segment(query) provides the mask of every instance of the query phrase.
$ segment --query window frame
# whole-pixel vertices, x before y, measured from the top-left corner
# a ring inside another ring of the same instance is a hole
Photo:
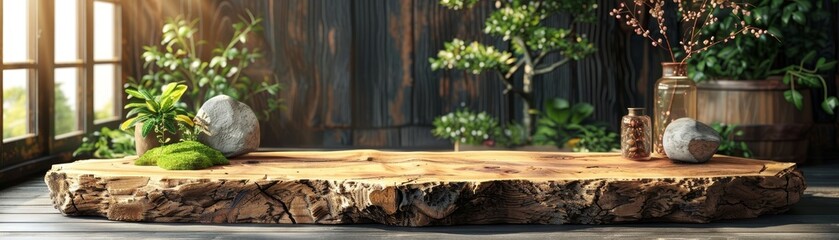
[[[94,76],[93,72],[96,65],[102,65],[109,64],[114,66],[114,85],[113,94],[114,98],[113,111],[116,116],[107,119],[95,120],[95,116],[90,116],[93,122],[92,126],[95,128],[107,127],[112,128],[118,127],[119,121],[123,119],[122,107],[123,96],[122,85],[124,82],[122,74],[122,40],[122,7],[118,0],[85,0],[87,12],[91,14],[85,14],[87,21],[86,32],[87,40],[84,42],[90,46],[85,49],[86,53],[85,63],[88,75],[89,86],[94,86]],[[110,59],[97,60],[94,55],[93,42],[94,44],[93,34],[94,30],[93,7],[93,2],[101,2],[114,4],[114,41],[114,54],[117,55]],[[92,94],[90,94],[91,98],[90,100],[91,114],[95,112]]]
[[[43,35],[38,36],[39,30],[43,28],[43,21],[40,17],[44,0],[27,0],[28,23],[27,40],[31,43],[28,47],[28,58],[21,62],[2,62],[3,55],[0,51],[0,79],[4,79],[3,71],[10,70],[24,69],[28,71],[27,80],[28,118],[27,133],[21,136],[5,138],[0,141],[0,154],[2,158],[0,162],[0,167],[9,167],[43,155],[46,150],[45,144],[47,140],[46,136],[50,135],[49,130],[44,126],[49,123],[42,115],[47,112],[48,105],[44,101],[46,92],[42,91],[44,82],[42,68],[44,48],[42,50]],[[0,46],[3,41],[3,34],[0,30]],[[3,11],[4,4],[0,3],[0,12]],[[2,89],[4,81],[0,80],[0,89]],[[0,137],[3,133],[3,128],[0,126]],[[0,27],[4,20],[0,17]],[[4,98],[1,92],[0,98]],[[3,117],[1,111],[0,116]]]
[[[117,128],[125,113],[121,108],[125,95],[121,92],[124,81],[122,70],[122,56],[124,43],[122,39],[123,5],[121,0],[77,0],[78,11],[78,56],[75,61],[55,63],[55,0],[30,0],[29,10],[30,26],[29,37],[34,40],[30,46],[30,60],[24,62],[2,63],[3,52],[0,50],[0,79],[4,79],[2,70],[30,68],[29,83],[30,133],[24,136],[0,140],[0,176],[5,171],[41,157],[61,155],[67,156],[80,145],[84,136],[102,127]],[[57,135],[55,129],[55,69],[71,67],[78,69],[76,87],[79,130]],[[115,5],[114,51],[116,56],[112,59],[94,61],[93,52],[93,4],[96,1],[111,3]],[[114,109],[115,117],[94,122],[93,93],[95,95],[93,73],[94,64],[111,64],[115,65],[114,82]],[[0,46],[3,41],[3,34],[0,30]],[[0,13],[3,9],[3,5],[0,1]],[[0,127],[0,137],[4,131]],[[0,26],[4,23],[0,17]],[[4,82],[0,81],[1,90]],[[0,90],[0,98],[4,95]],[[1,110],[0,117],[4,117]]]

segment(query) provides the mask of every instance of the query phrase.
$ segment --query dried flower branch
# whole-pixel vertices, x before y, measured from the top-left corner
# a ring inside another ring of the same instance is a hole
[[[731,11],[733,15],[742,14],[747,16],[751,14],[746,3],[740,3],[728,0],[703,0],[699,1],[671,0],[673,4],[677,4],[677,15],[680,22],[685,28],[680,41],[681,49],[686,54],[678,60],[667,34],[668,29],[665,18],[665,5],[668,0],[635,0],[630,4],[620,2],[619,7],[611,11],[610,15],[620,20],[628,26],[634,28],[634,33],[650,40],[652,46],[664,48],[669,54],[672,61],[684,63],[694,55],[718,44],[725,43],[741,35],[751,35],[757,37],[767,34],[771,35],[766,30],[748,25],[744,20],[734,24],[737,30],[730,33],[727,37],[721,39],[702,34],[702,29],[711,25],[719,20],[716,14],[725,11]],[[639,20],[643,15],[645,11],[656,21],[659,35],[655,36]]]

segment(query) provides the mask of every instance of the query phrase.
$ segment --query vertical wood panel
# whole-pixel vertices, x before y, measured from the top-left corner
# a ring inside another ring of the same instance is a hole
[[[291,0],[283,1],[253,0],[194,1],[184,0],[148,0],[144,1],[127,1],[126,23],[132,31],[126,31],[127,50],[124,71],[135,77],[142,76],[141,46],[159,44],[162,19],[179,15],[201,19],[199,36],[210,43],[201,47],[201,53],[207,55],[217,41],[226,41],[232,32],[229,26],[248,10],[265,19],[263,36],[247,43],[248,48],[261,48],[266,56],[245,72],[256,80],[265,77],[276,78],[287,87],[280,93],[288,108],[271,116],[271,120],[263,123],[263,147],[398,147],[439,146],[441,142],[428,136],[433,118],[463,106],[480,111],[487,111],[504,122],[513,118],[520,118],[521,103],[502,95],[504,87],[494,74],[473,75],[458,71],[432,71],[428,59],[435,56],[445,42],[458,38],[468,42],[477,41],[504,49],[508,49],[507,43],[483,33],[484,22],[494,9],[492,1],[480,1],[474,9],[457,11],[444,8],[437,1],[419,0],[380,1],[374,0],[337,1],[319,0]],[[579,62],[573,62],[534,80],[534,97],[539,108],[544,100],[561,96],[574,102],[587,101],[596,106],[595,118],[616,127],[618,117],[623,115],[626,107],[651,107],[653,84],[660,74],[660,63],[665,57],[659,49],[651,47],[647,41],[634,35],[606,14],[617,4],[609,0],[599,0],[598,21],[596,25],[576,24],[575,29],[589,38],[599,50],[594,55]],[[567,26],[571,19],[566,16],[554,16],[544,21],[551,26]],[[249,103],[258,109],[263,99]],[[560,56],[551,56],[548,60],[561,60]]]
[[[387,1],[365,0],[354,1],[352,18],[354,31],[353,36],[353,82],[352,86],[353,104],[353,127],[358,128],[365,128],[384,127],[389,125],[387,116],[388,88],[388,76],[387,33]]]

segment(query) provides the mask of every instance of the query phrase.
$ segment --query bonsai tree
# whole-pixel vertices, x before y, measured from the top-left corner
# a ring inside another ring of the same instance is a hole
[[[498,9],[486,20],[484,33],[500,37],[510,45],[510,49],[504,50],[477,42],[467,43],[459,38],[444,44],[444,49],[438,52],[437,58],[429,59],[432,69],[460,69],[475,74],[486,72],[495,72],[506,86],[505,94],[513,93],[524,101],[522,124],[526,133],[530,134],[534,119],[532,115],[538,114],[532,94],[532,83],[535,76],[550,72],[572,60],[579,60],[594,52],[595,48],[585,37],[575,32],[573,28],[558,28],[545,25],[544,19],[562,13],[570,14],[574,22],[593,22],[595,18],[594,11],[597,7],[596,0],[542,1],[507,0],[495,2]],[[441,4],[451,9],[458,10],[474,6],[479,0],[440,0]],[[553,62],[547,61],[546,57],[555,54],[562,56],[561,60]],[[517,72],[522,72],[517,81]]]
[[[821,1],[807,1],[754,0],[750,2],[750,12],[723,11],[718,13],[719,19],[702,30],[702,34],[723,38],[729,32],[734,31],[740,23],[767,30],[770,34],[752,38],[735,38],[725,43],[713,46],[706,51],[698,54],[688,62],[688,73],[693,80],[700,81],[715,79],[740,80],[761,80],[773,75],[784,75],[783,82],[792,87],[784,93],[786,100],[794,104],[798,109],[802,108],[803,97],[795,85],[817,88],[823,88],[824,100],[821,105],[823,110],[831,114],[839,102],[835,96],[828,96],[825,81],[818,72],[834,68],[836,62],[821,58],[816,58],[817,51],[828,47],[829,41],[825,32],[813,27],[829,19],[829,13],[823,9]],[[780,63],[779,58],[789,59],[790,63]]]

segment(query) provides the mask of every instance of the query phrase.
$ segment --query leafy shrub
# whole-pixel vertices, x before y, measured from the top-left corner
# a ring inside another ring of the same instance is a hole
[[[514,147],[519,146],[526,145],[528,140],[529,135],[523,125],[517,122],[510,122],[504,127],[500,134],[499,133],[496,140],[496,144],[501,146],[508,147]]]
[[[576,151],[606,152],[619,147],[619,138],[617,134],[608,130],[603,124],[586,122],[594,112],[594,106],[588,103],[579,103],[572,105],[565,99],[556,98],[545,102],[544,107],[545,109],[537,123],[536,131],[533,138],[534,143],[538,145],[554,145],[559,147],[563,147],[573,139],[579,139],[572,150]]]
[[[84,156],[89,156],[95,158],[120,158],[132,155],[136,155],[135,146],[135,139],[133,133],[126,132],[118,129],[117,130],[113,130],[107,127],[104,127],[98,131],[93,132],[91,135],[83,138],[81,146],[73,152],[73,157]]]
[[[434,119],[433,124],[435,128],[432,130],[432,134],[438,138],[447,139],[453,143],[457,143],[473,145],[483,144],[487,141],[495,138],[499,133],[499,125],[497,120],[484,112],[477,113],[464,108]]]
[[[579,141],[573,146],[572,150],[576,152],[608,152],[616,149],[620,149],[619,137],[617,133],[608,130],[605,126],[599,125],[577,125],[570,128],[578,130],[579,134]]]
[[[717,152],[719,154],[749,158],[753,157],[753,153],[745,142],[738,142],[734,140],[734,136],[741,136],[744,134],[742,130],[737,130],[737,125],[728,125],[721,123],[714,123],[710,125],[714,130],[718,132],[722,138],[719,146]]]

